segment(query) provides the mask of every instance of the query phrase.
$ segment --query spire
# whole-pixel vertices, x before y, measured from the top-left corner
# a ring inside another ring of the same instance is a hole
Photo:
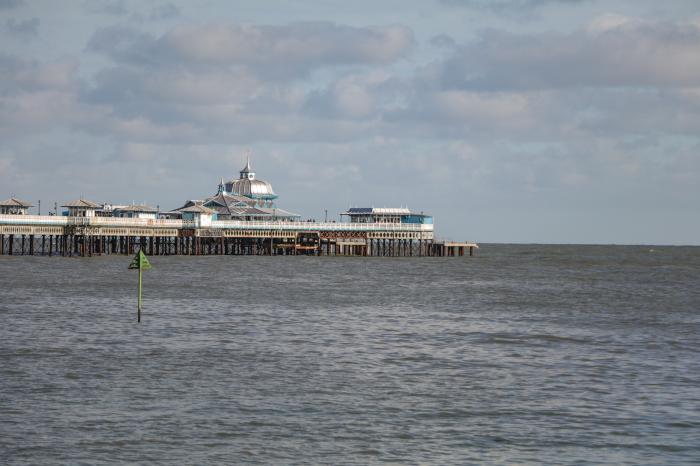
[[[249,172],[253,171],[252,170],[250,163],[250,151],[249,149],[246,153],[246,165],[244,169],[245,171]]]
[[[245,167],[241,170],[240,175],[240,179],[248,179],[252,180],[255,178],[255,174],[252,169],[251,167],[250,160],[250,149],[249,149],[247,150],[246,151],[246,163]]]

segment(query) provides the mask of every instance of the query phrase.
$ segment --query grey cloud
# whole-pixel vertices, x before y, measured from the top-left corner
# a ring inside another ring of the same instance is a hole
[[[400,98],[404,90],[401,82],[390,74],[383,72],[374,72],[370,73],[345,76],[333,82],[325,88],[309,92],[302,110],[310,115],[326,118],[345,119],[374,119],[381,118],[384,111]]]
[[[148,11],[142,12],[135,12],[130,17],[130,21],[133,23],[143,23],[170,20],[180,17],[181,13],[178,7],[171,3],[165,3],[153,6]]]
[[[205,106],[227,106],[241,109],[249,102],[264,93],[266,88],[249,72],[242,68],[193,72],[186,69],[170,69],[166,70],[128,66],[119,66],[101,70],[95,77],[93,86],[83,89],[82,98],[86,103],[110,106],[117,115],[126,117],[141,115],[157,121],[176,121],[188,118],[188,112],[192,107]]]
[[[0,54],[0,94],[10,95],[22,92],[41,91],[65,91],[73,88],[76,83],[76,75],[78,67],[77,62],[69,60],[46,63],[23,59],[16,56]]]
[[[367,72],[367,65],[389,64],[407,52],[413,42],[412,34],[404,28],[355,28],[324,23],[297,23],[287,26],[195,26],[175,29],[160,38],[128,28],[111,27],[97,31],[89,41],[88,49],[111,57],[117,64],[96,74],[90,86],[81,88],[80,100],[87,105],[110,109],[113,119],[98,119],[91,126],[95,132],[112,131],[139,140],[159,140],[170,138],[177,141],[233,141],[237,139],[304,140],[315,137],[323,140],[356,137],[370,126],[367,122],[341,120],[357,120],[378,115],[394,92],[389,90],[389,75],[381,72],[350,75],[332,82],[326,89],[309,90],[296,80],[316,68],[335,65],[356,65]]]
[[[59,100],[52,96],[51,108],[67,108],[78,113],[73,121],[94,117],[85,127],[94,134],[111,134],[131,140],[190,142],[281,141],[344,141],[381,136],[418,139],[446,138],[482,140],[495,137],[517,141],[558,140],[584,135],[631,134],[636,133],[694,135],[699,130],[700,101],[697,95],[678,90],[659,93],[653,90],[606,88],[604,92],[586,87],[580,89],[572,87],[528,88],[522,86],[492,91],[477,87],[445,85],[443,72],[448,66],[439,63],[417,80],[399,79],[387,70],[358,68],[354,74],[342,73],[325,85],[316,82],[310,89],[307,81],[271,81],[248,63],[232,66],[187,62],[187,66],[178,66],[174,56],[163,62],[150,61],[164,40],[129,29],[110,28],[92,37],[90,48],[108,51],[119,63],[96,74],[89,86],[77,84],[74,63],[41,64],[0,57],[0,72],[4,73],[3,84],[14,86],[22,92],[63,89]],[[41,101],[36,95],[35,106],[25,108],[35,111]]]
[[[78,62],[71,60],[65,60],[45,63],[32,60],[27,60],[14,56],[0,55],[0,134],[17,138],[27,137],[32,138],[46,130],[79,124],[92,116],[94,109],[80,104],[77,99],[78,79]]]
[[[451,36],[444,34],[440,34],[435,36],[430,39],[430,44],[436,47],[449,48],[453,47],[457,45],[455,40]]]
[[[128,11],[124,0],[89,0],[84,3],[87,11],[94,14],[102,14],[116,16],[122,16],[127,15]]]
[[[11,9],[16,8],[24,4],[24,0],[0,0],[0,10],[3,9]]]
[[[176,62],[176,57],[161,47],[155,37],[151,35],[132,28],[119,26],[113,26],[99,29],[93,34],[87,45],[87,50],[106,55],[117,62],[133,64],[138,66],[164,64],[171,62]]]
[[[674,136],[696,138],[700,131],[700,96],[684,90],[628,89],[567,89],[545,91],[525,91],[491,92],[458,90],[448,91],[422,90],[414,93],[405,108],[385,113],[384,120],[393,127],[401,128],[416,138],[467,138],[474,141],[497,139],[516,141],[558,141],[647,134],[655,137]]]
[[[491,10],[497,11],[522,10],[538,8],[548,5],[555,5],[559,4],[566,5],[570,5],[581,4],[593,1],[594,0],[440,0],[441,4],[449,6]]]
[[[690,23],[628,21],[619,17],[613,21],[599,21],[587,29],[568,34],[555,33],[523,34],[518,35],[493,30],[483,33],[480,40],[460,48],[451,59],[426,72],[426,83],[436,84],[445,89],[470,89],[493,90],[563,88],[567,87],[672,86],[700,86],[700,26]]]
[[[148,16],[149,20],[157,20],[170,19],[180,16],[180,11],[176,6],[171,3],[165,3],[153,7],[150,12]]]
[[[38,29],[41,21],[37,18],[33,18],[25,20],[18,20],[11,18],[6,21],[4,29],[9,34],[25,40],[38,36]]]
[[[245,65],[272,76],[284,77],[304,75],[317,67],[344,65],[366,65],[391,63],[407,54],[414,42],[413,35],[409,29],[398,26],[379,28],[359,28],[322,22],[309,22],[278,26],[266,26],[215,24],[176,27],[163,36],[157,38],[150,35],[123,28],[108,28],[97,31],[90,40],[88,48],[123,63],[189,66],[222,66]]]

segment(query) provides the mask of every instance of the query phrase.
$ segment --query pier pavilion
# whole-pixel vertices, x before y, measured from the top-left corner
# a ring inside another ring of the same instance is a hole
[[[0,215],[27,215],[29,207],[30,208],[34,206],[27,202],[12,197],[12,198],[0,201]]]
[[[118,206],[113,209],[113,216],[123,218],[146,219],[156,219],[158,215],[158,211],[156,208],[146,205],[129,205],[127,206]]]
[[[82,199],[78,199],[64,204],[61,206],[68,209],[64,214],[71,217],[92,217],[96,216],[96,211],[102,207],[101,205],[94,202]]]
[[[341,213],[341,216],[348,216],[351,223],[391,223],[414,224],[432,224],[433,220],[432,216],[422,213],[416,213],[411,211],[407,208],[377,208],[373,207],[365,208],[360,208],[354,207],[345,212]]]
[[[249,156],[245,166],[239,173],[239,178],[226,182],[221,178],[216,194],[203,200],[188,200],[183,206],[165,214],[165,218],[184,218],[181,214],[191,207],[199,205],[215,211],[218,220],[265,221],[299,221],[302,216],[277,207],[275,201],[279,197],[273,190],[272,185],[268,182],[257,178],[251,167]]]

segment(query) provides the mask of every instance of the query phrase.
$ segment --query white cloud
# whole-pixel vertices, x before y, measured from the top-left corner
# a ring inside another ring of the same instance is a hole
[[[625,86],[688,87],[700,85],[700,28],[690,22],[644,21],[616,16],[605,15],[593,21],[586,29],[567,34],[552,32],[516,34],[493,30],[484,32],[479,40],[461,47],[454,56],[432,72],[439,86],[446,88],[459,88],[479,90],[516,89],[541,89],[575,87],[621,87]]]

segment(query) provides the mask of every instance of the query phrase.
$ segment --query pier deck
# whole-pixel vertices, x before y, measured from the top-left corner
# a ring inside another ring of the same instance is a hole
[[[109,217],[82,217],[19,215],[0,215],[0,254],[58,255],[65,256],[86,256],[106,254],[132,254],[141,249],[149,255],[189,255],[230,254],[284,255],[295,254],[373,256],[463,256],[468,249],[470,256],[478,246],[474,243],[435,242],[433,224],[306,222],[281,221],[277,222],[235,221],[230,220],[202,222],[194,220],[117,218]]]

